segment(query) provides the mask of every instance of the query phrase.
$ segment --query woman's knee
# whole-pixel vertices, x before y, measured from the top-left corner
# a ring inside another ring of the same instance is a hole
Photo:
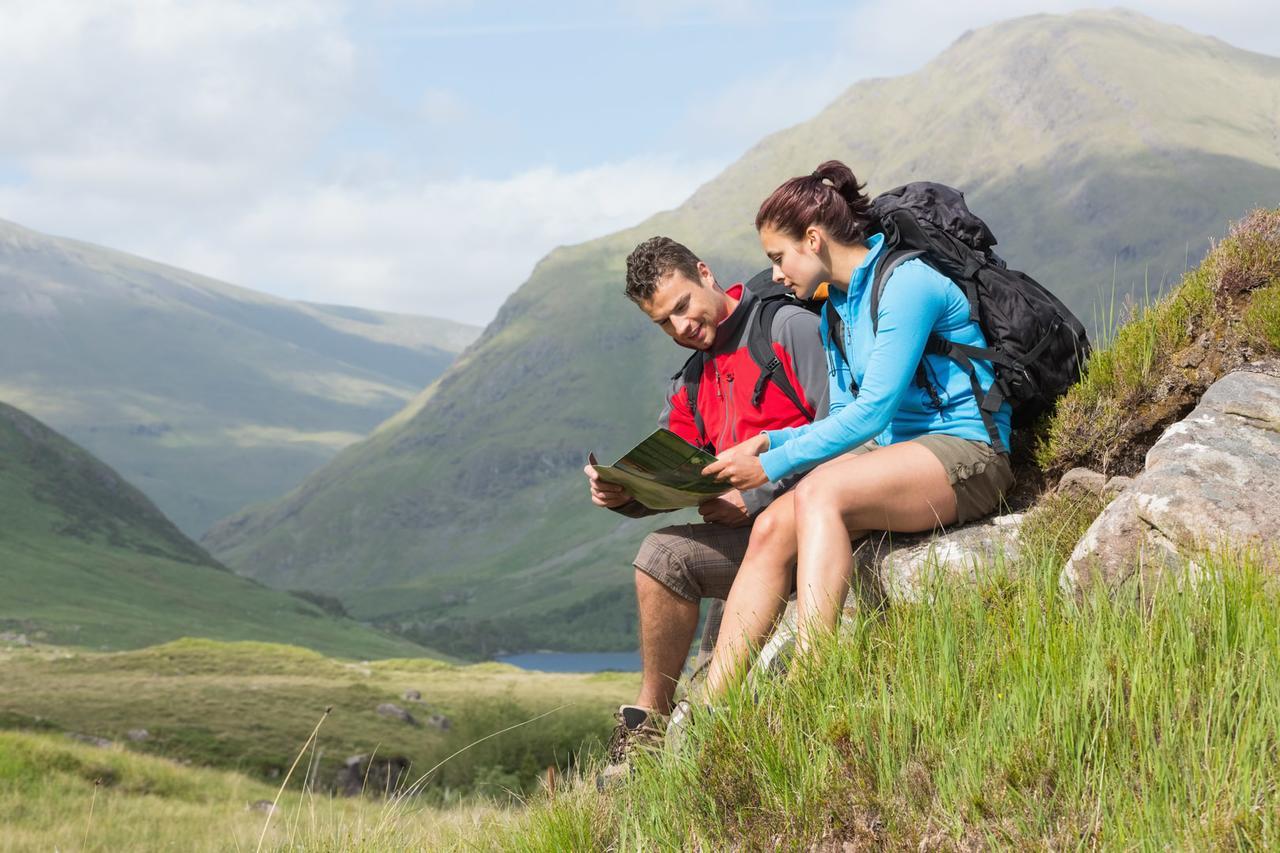
[[[765,549],[772,551],[791,547],[794,540],[794,517],[784,512],[775,512],[770,508],[758,516],[753,522],[749,543],[749,550],[759,551]]]
[[[844,508],[838,505],[841,501],[847,502],[848,498],[837,493],[838,481],[828,473],[819,471],[802,479],[795,488],[796,515],[798,519],[812,518],[817,514],[838,513]]]

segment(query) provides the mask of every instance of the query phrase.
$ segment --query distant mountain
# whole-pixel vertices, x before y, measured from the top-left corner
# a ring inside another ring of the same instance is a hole
[[[188,636],[227,640],[248,639],[289,643],[349,657],[422,656],[427,650],[326,612],[322,607],[231,573],[180,532],[143,494],[105,465],[31,416],[0,402],[0,631],[61,643],[114,649],[138,647]]]
[[[288,301],[236,287],[178,269],[81,242],[47,236],[0,220],[0,397],[45,420],[123,472],[190,535],[198,535],[216,520],[257,501],[280,497],[348,444],[361,438],[440,374],[480,330],[448,321]]]
[[[834,156],[848,162],[874,193],[917,178],[943,181],[964,189],[972,208],[992,225],[1006,259],[1055,289],[1087,322],[1123,313],[1128,299],[1175,281],[1234,217],[1280,198],[1280,61],[1123,11],[1022,18],[967,34],[915,74],[858,83],[812,120],[767,138],[678,208],[617,234],[550,253],[505,305],[483,338],[433,388],[367,440],[349,448],[284,499],[230,519],[210,532],[203,543],[233,568],[272,584],[321,588],[341,596],[356,613],[474,653],[503,646],[619,648],[633,643],[630,558],[648,524],[591,509],[579,469],[589,448],[609,456],[649,431],[664,381],[683,358],[621,294],[625,256],[639,240],[661,233],[686,241],[728,282],[764,266],[752,224],[757,204],[782,180]],[[687,513],[664,517],[659,523],[695,518]]]

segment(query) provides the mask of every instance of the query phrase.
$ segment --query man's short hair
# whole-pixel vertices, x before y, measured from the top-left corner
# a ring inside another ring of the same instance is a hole
[[[701,260],[685,246],[666,236],[655,236],[639,244],[628,257],[627,263],[625,295],[637,304],[651,299],[659,281],[674,271],[679,271],[695,283],[700,282],[698,266]]]

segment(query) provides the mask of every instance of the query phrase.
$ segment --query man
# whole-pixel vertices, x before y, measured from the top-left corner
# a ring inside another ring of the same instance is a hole
[[[638,245],[628,258],[625,294],[680,346],[698,351],[671,383],[658,423],[691,443],[717,453],[765,430],[801,425],[825,414],[828,375],[816,314],[789,300],[780,290],[766,301],[741,283],[722,290],[708,266],[683,245],[666,237],[654,237]],[[661,529],[647,536],[634,562],[643,676],[640,692],[634,703],[620,707],[605,780],[626,774],[628,752],[638,744],[655,745],[661,738],[663,718],[670,713],[677,681],[690,650],[702,598],[725,599],[745,553],[753,517],[792,483],[785,482],[743,492],[732,491],[699,506],[702,524],[682,524]],[[601,481],[589,464],[586,468],[593,503],[632,517],[653,514],[620,486]],[[702,640],[705,653],[714,642],[720,609],[714,608]],[[768,371],[762,370],[760,353],[772,354]]]

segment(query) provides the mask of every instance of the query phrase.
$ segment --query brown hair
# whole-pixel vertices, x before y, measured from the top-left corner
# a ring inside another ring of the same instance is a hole
[[[791,178],[775,189],[759,208],[755,222],[758,231],[767,225],[798,240],[811,225],[820,225],[835,242],[848,245],[862,243],[873,220],[869,197],[862,192],[865,185],[859,183],[848,166],[837,160],[823,162],[810,175]]]
[[[626,276],[625,295],[638,305],[653,296],[658,281],[674,271],[679,271],[696,284],[701,282],[698,267],[700,259],[685,246],[668,237],[655,236],[639,244],[626,259]]]

